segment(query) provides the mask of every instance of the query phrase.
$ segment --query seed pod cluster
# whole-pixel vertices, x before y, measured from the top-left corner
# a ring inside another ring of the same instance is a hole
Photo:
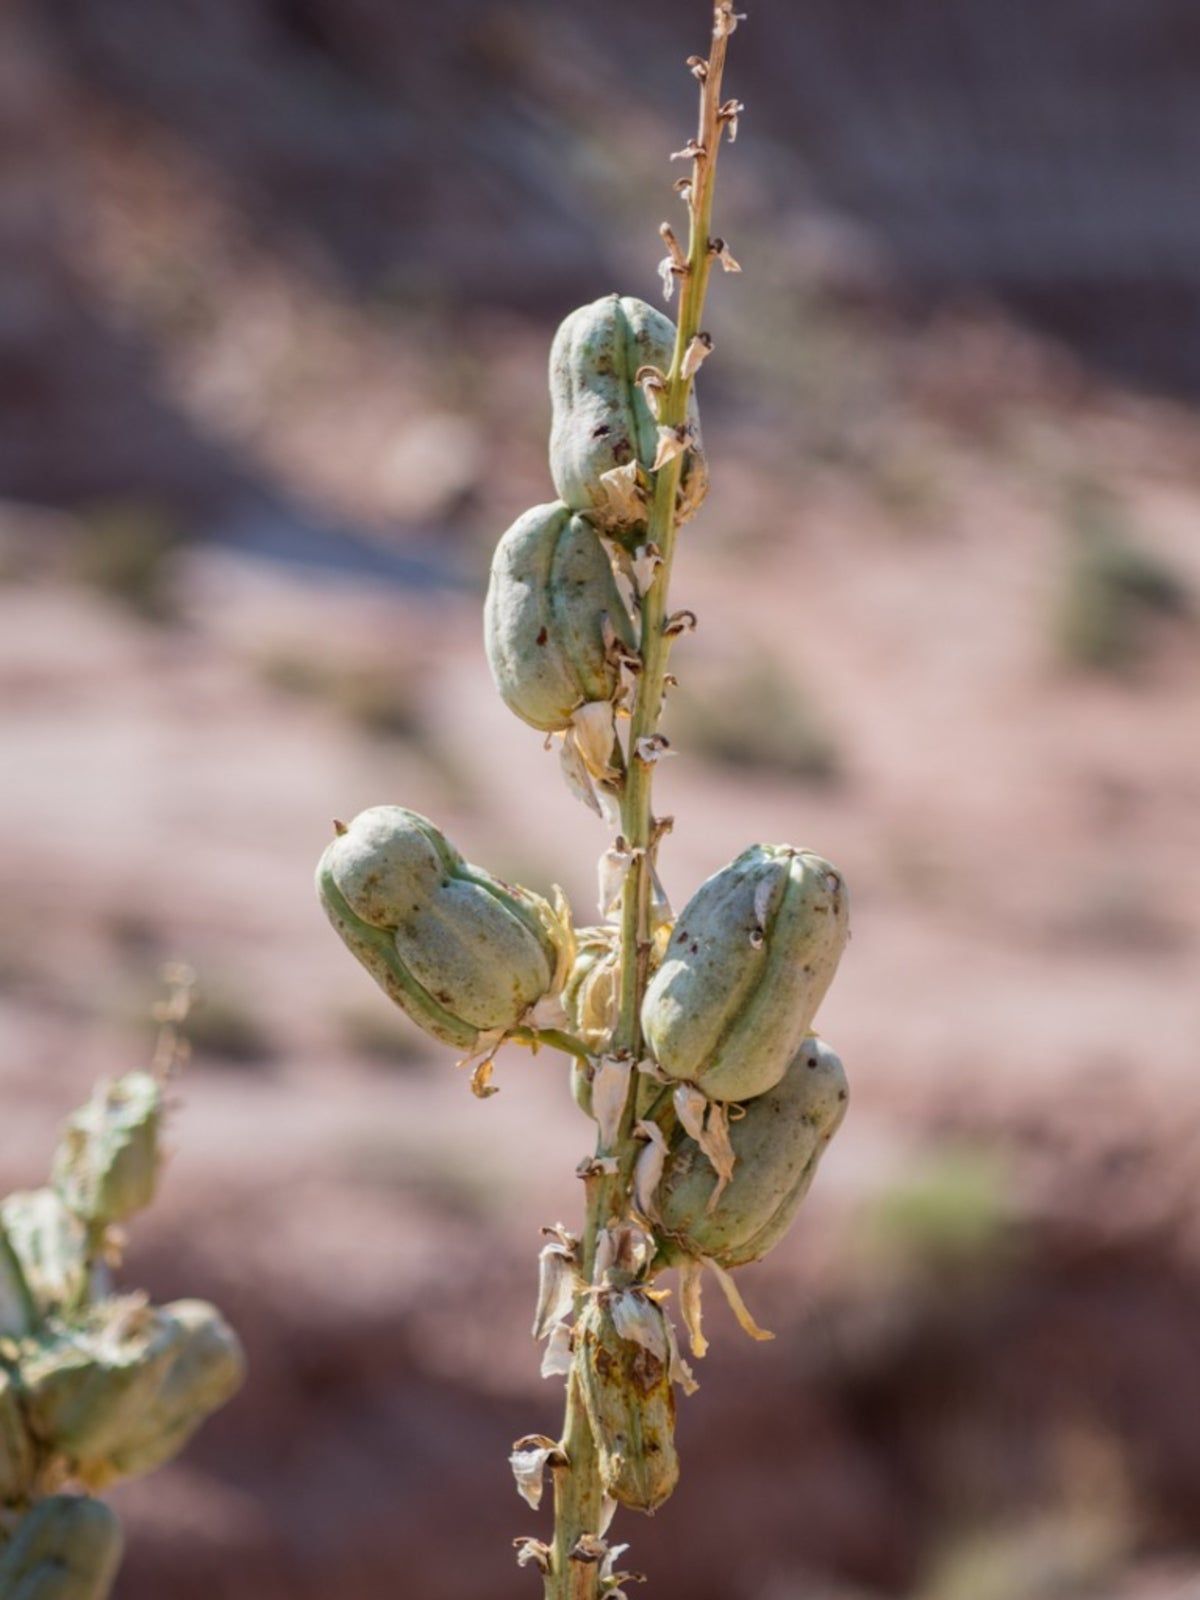
[[[388,994],[423,1029],[444,1042],[472,1051],[487,1037],[515,1028],[539,1001],[560,989],[572,954],[571,932],[565,918],[537,894],[505,883],[465,861],[429,820],[400,806],[377,806],[362,813],[329,844],[317,869],[318,890],[329,919],[349,949]]]
[[[653,1178],[640,1198],[654,1225],[658,1248],[656,1267],[706,1260],[725,1270],[761,1259],[784,1235],[813,1181],[818,1163],[844,1116],[849,1093],[841,1060],[810,1030],[848,937],[848,897],[841,874],[823,858],[795,847],[754,845],[702,884],[678,917],[665,952],[647,988],[641,1015],[644,1037],[663,1081],[678,1085],[673,1102],[681,1116],[666,1120],[667,1137],[645,1153]]]

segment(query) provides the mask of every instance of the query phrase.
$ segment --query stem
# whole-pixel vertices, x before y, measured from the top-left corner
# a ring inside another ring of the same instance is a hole
[[[640,1012],[648,977],[651,942],[650,914],[652,874],[658,839],[652,808],[653,764],[638,756],[638,742],[656,733],[661,715],[671,640],[665,632],[668,593],[678,528],[676,508],[684,458],[680,453],[657,472],[645,539],[658,547],[662,561],[641,601],[641,666],[631,721],[621,807],[621,831],[635,853],[622,898],[620,1004],[611,1047],[639,1061],[642,1047]],[[672,429],[686,424],[693,377],[683,375],[684,356],[699,332],[712,263],[711,226],[715,172],[724,125],[718,115],[729,30],[720,25],[727,5],[717,4],[707,71],[701,79],[697,153],[692,160],[687,267],[681,278],[681,298],[672,364],[659,405],[659,423]],[[546,1575],[545,1600],[598,1600],[598,1563],[570,1559],[582,1534],[599,1535],[602,1498],[597,1453],[580,1396],[578,1367],[569,1379],[562,1449],[569,1463],[554,1472],[555,1530],[550,1572]],[[617,1155],[617,1173],[588,1177],[581,1268],[585,1280],[591,1282],[600,1232],[627,1214],[638,1141],[633,1138],[639,1074],[633,1072],[614,1150],[597,1152]]]

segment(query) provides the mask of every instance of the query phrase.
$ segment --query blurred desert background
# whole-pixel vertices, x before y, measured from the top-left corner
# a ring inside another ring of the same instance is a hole
[[[676,207],[667,155],[693,130],[693,86],[682,59],[705,42],[703,1],[47,0],[0,13],[0,1181],[38,1181],[60,1120],[96,1077],[143,1063],[161,963],[190,961],[202,984],[162,1201],[133,1233],[128,1281],[217,1299],[247,1340],[252,1381],[173,1468],[117,1494],[131,1542],[118,1600],[514,1600],[537,1591],[508,1542],[547,1525],[516,1498],[505,1458],[515,1436],[558,1429],[560,1384],[541,1382],[529,1329],[540,1226],[578,1217],[577,1161],[591,1146],[559,1056],[508,1052],[489,1102],[371,986],[323,923],[310,878],[333,819],[386,799],[432,814],[468,856],[543,891],[557,881],[589,922],[604,830],[561,786],[555,761],[493,695],[480,642],[480,605],[493,541],[526,506],[547,499],[545,355],[559,317],[613,287],[657,301],[658,222]],[[700,1600],[1188,1600],[1200,1592],[1200,455],[1200,18],[1190,0],[751,0],[728,80],[750,109],[721,169],[720,224],[745,272],[714,282],[701,399],[715,487],[682,541],[673,594],[700,622],[679,648],[658,807],[677,816],[663,871],[675,904],[747,842],[817,846],[851,883],[855,936],[819,1022],[849,1068],[853,1107],[792,1238],[740,1284],[776,1342],[752,1346],[710,1294],[714,1347],[680,1416],[683,1486],[659,1518],[619,1524],[654,1594]]]

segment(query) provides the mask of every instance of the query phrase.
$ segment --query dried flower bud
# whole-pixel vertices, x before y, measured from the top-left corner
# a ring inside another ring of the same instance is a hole
[[[638,299],[611,295],[574,311],[560,326],[551,351],[550,380],[552,404],[551,469],[557,491],[571,509],[587,513],[609,532],[622,533],[645,525],[645,513],[632,517],[630,506],[617,507],[601,481],[606,471],[636,463],[649,472],[659,448],[657,423],[636,376],[646,366],[670,370],[676,329],[666,316]],[[679,508],[681,521],[693,515],[707,492],[707,469],[701,444],[698,413],[693,396],[689,409],[690,443],[682,481]]]
[[[485,646],[494,681],[507,706],[526,722],[543,731],[565,730],[582,704],[612,701],[619,687],[619,668],[609,642],[613,637],[630,651],[636,642],[633,627],[614,580],[610,559],[592,526],[559,502],[533,508],[518,519],[500,540],[494,556],[485,609]]]
[[[658,1304],[643,1291],[632,1289],[602,1290],[592,1296],[575,1334],[583,1353],[581,1367],[583,1399],[598,1451],[601,1481],[605,1494],[629,1509],[652,1512],[669,1497],[679,1478],[679,1465],[674,1440],[675,1402],[670,1373],[671,1357],[665,1316]]]
[[[214,1308],[200,1301],[181,1301],[156,1310],[139,1299],[117,1299],[96,1305],[81,1322],[38,1345],[21,1363],[21,1380],[29,1423],[34,1435],[65,1461],[72,1475],[93,1488],[152,1470],[175,1455],[204,1419],[236,1393],[244,1374],[244,1361],[236,1336]]]
[[[704,883],[679,916],[664,961],[648,988],[641,1015],[646,1041],[667,1076],[696,1083],[711,1100],[742,1101],[763,1093],[779,1082],[810,1029],[816,1011],[834,975],[848,932],[847,896],[841,875],[819,856],[790,847],[754,845]]]
[[[54,1158],[53,1182],[69,1210],[89,1224],[101,1226],[118,1223],[152,1203],[161,1160],[160,1136],[163,1113],[163,1091],[161,1083],[149,1073],[138,1071],[97,1087],[89,1101],[72,1115]]]
[[[515,1028],[532,1005],[560,989],[573,953],[573,939],[565,913],[526,889],[504,883],[465,861],[430,821],[399,806],[377,806],[362,813],[327,848],[317,870],[318,891],[331,922],[351,951],[389,995],[420,1027],[447,1043],[473,1051],[487,1035]]]
[[[606,1042],[615,1022],[619,990],[619,938],[613,926],[580,929],[578,933],[578,951],[563,991],[563,1002],[574,1032],[590,1048],[598,1048]],[[591,1115],[590,1094],[585,1109]]]
[[[82,1496],[60,1495],[42,1499],[23,1517],[0,1557],[0,1595],[17,1600],[108,1600],[121,1559],[123,1541],[116,1515],[100,1501]]]
[[[696,1140],[682,1135],[673,1141],[654,1195],[663,1259],[710,1258],[728,1269],[761,1259],[785,1233],[810,1187],[819,1162],[846,1112],[848,1093],[844,1069],[835,1051],[814,1035],[802,1045],[778,1085],[747,1102],[742,1116],[730,1123],[729,1136],[735,1158],[732,1178],[721,1192],[717,1173]]]

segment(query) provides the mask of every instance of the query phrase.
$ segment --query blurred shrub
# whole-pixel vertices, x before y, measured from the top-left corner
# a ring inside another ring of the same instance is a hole
[[[1089,670],[1118,673],[1136,662],[1144,647],[1146,625],[1157,618],[1189,615],[1192,603],[1185,583],[1164,561],[1137,545],[1118,501],[1093,485],[1074,489],[1068,515],[1070,554],[1055,622],[1058,650],[1067,664]]]
[[[1091,1600],[1124,1552],[1122,1531],[1108,1514],[1108,1506],[1053,1513],[962,1538],[949,1547],[938,1561],[927,1587],[920,1589],[917,1600]]]
[[[428,1057],[420,1038],[412,1028],[374,1004],[345,1008],[336,1018],[339,1030],[347,1046],[357,1055],[375,1064],[410,1069],[425,1064]]]
[[[840,775],[840,765],[834,741],[809,699],[773,658],[762,654],[721,677],[704,676],[694,684],[675,691],[669,703],[672,736],[707,759],[745,771],[763,771],[820,783],[834,782]]]
[[[180,535],[178,526],[169,509],[156,502],[133,500],[94,505],[81,519],[81,526],[68,560],[71,577],[124,606],[140,618],[160,624],[176,620],[178,613],[175,579]]]
[[[970,1265],[992,1259],[1009,1227],[1002,1165],[993,1151],[962,1148],[926,1151],[912,1168],[872,1198],[859,1217],[859,1238],[868,1257],[903,1268],[940,1270]]]
[[[296,696],[321,701],[374,739],[417,740],[423,732],[419,706],[419,680],[388,665],[363,663],[349,664],[283,651],[261,657],[258,664],[261,679],[271,687]]]
[[[272,1037],[253,1007],[242,995],[220,985],[205,984],[198,992],[188,1019],[187,1033],[196,1055],[244,1066],[260,1065],[274,1058],[276,1050]]]

